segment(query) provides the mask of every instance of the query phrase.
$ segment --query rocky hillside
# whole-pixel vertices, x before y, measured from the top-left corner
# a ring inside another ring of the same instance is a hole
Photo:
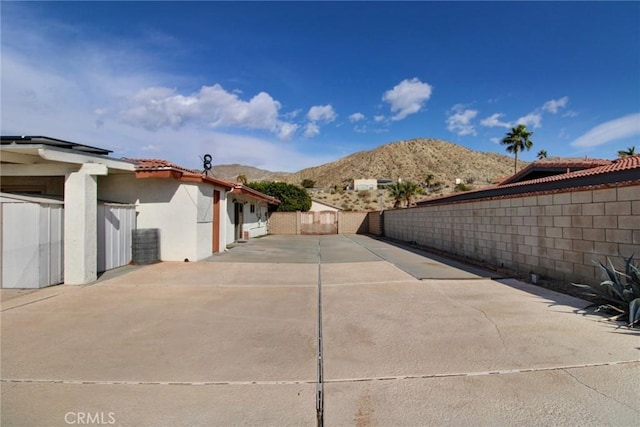
[[[213,175],[218,178],[231,181],[237,181],[237,177],[242,174],[246,176],[249,182],[254,181],[260,181],[281,180],[289,173],[283,172],[274,172],[249,166],[237,164],[229,164],[227,165],[214,165],[212,169]]]
[[[496,178],[510,176],[513,172],[513,158],[508,156],[495,153],[481,153],[453,143],[435,139],[419,138],[410,140],[395,142],[383,145],[372,150],[358,152],[333,162],[301,170],[295,173],[274,172],[243,165],[216,165],[212,168],[215,177],[235,181],[239,174],[243,174],[251,181],[278,180],[298,184],[304,179],[310,179],[316,182],[316,187],[325,188],[336,185],[341,187],[351,184],[354,179],[367,178],[413,181],[419,183],[425,183],[428,175],[433,175],[432,184],[441,183],[445,193],[452,191],[457,177],[466,183],[472,183],[475,188],[481,187],[490,183]],[[525,167],[526,162],[519,162],[519,168]]]
[[[472,183],[477,187],[486,185],[496,178],[510,176],[513,172],[513,158],[502,154],[476,152],[465,147],[441,140],[420,138],[386,144],[372,150],[358,152],[331,163],[305,169],[282,178],[288,182],[299,183],[304,179],[316,180],[316,187],[325,187],[349,184],[353,179],[370,178],[412,181],[423,184],[429,174],[434,176],[433,183],[439,182],[445,185],[452,185],[457,178]],[[519,161],[519,169],[527,164]]]

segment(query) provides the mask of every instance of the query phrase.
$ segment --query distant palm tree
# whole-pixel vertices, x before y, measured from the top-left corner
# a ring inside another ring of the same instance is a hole
[[[402,182],[398,182],[388,186],[388,192],[390,197],[393,198],[394,202],[393,208],[399,208],[403,200],[405,200],[404,186]]]
[[[404,196],[406,203],[406,207],[410,207],[412,203],[412,199],[417,195],[422,194],[423,190],[419,185],[413,182],[408,181],[403,183],[404,187]]]
[[[239,174],[236,179],[236,180],[244,185],[246,185],[248,182],[247,176],[244,174]]]
[[[517,171],[518,153],[526,149],[528,152],[534,143],[529,139],[533,133],[532,131],[528,131],[525,125],[521,124],[516,127],[513,127],[502,140],[500,144],[507,145],[506,151],[510,153],[515,153],[514,175]]]
[[[426,186],[429,188],[430,187],[433,180],[435,178],[433,174],[428,174],[425,179]]]
[[[628,147],[627,150],[619,150],[618,153],[618,157],[621,158],[622,158],[635,155],[635,146],[631,146],[633,147]]]
[[[422,188],[418,184],[408,181],[403,182],[398,182],[388,187],[388,191],[390,196],[394,199],[394,203],[393,208],[397,208],[401,207],[402,203],[405,202],[407,207],[411,206],[413,199],[416,195],[422,194]]]
[[[547,158],[547,151],[545,150],[540,150],[537,154],[537,158],[540,160]]]

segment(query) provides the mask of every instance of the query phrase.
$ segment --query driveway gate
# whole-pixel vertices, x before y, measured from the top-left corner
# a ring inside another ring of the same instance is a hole
[[[301,212],[301,226],[300,233],[302,234],[311,235],[338,234],[337,212],[331,211],[323,211],[319,212]]]

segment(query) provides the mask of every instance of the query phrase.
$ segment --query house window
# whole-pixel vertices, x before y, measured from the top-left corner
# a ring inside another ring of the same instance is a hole
[[[250,204],[250,213],[255,213],[256,209],[254,208],[256,208],[255,204]]]

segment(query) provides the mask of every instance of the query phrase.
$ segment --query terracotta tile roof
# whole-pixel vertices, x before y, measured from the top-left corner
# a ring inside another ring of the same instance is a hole
[[[228,181],[221,179],[212,177],[204,174],[198,170],[185,168],[167,160],[157,159],[147,159],[125,158],[124,160],[134,163],[138,172],[154,172],[173,171],[178,172],[182,180],[191,181],[197,180],[207,182],[226,187],[234,193],[245,194],[258,199],[263,200],[271,204],[277,205],[281,203],[277,198],[264,194],[240,183]]]
[[[634,155],[612,161],[605,161],[608,163],[596,167],[555,175],[524,181],[510,183],[491,188],[486,188],[451,194],[434,198],[423,199],[417,202],[418,206],[423,203],[427,204],[453,202],[460,200],[467,200],[497,197],[525,193],[531,191],[551,191],[583,185],[585,178],[600,176],[605,176],[609,174],[623,173],[625,180],[640,181],[640,155]],[[631,174],[623,172],[633,171]]]
[[[200,175],[202,173],[197,170],[185,168],[178,165],[169,161],[160,159],[152,159],[130,158],[124,158],[123,160],[129,161],[135,164],[137,170],[143,170],[147,171],[158,170],[166,170],[170,169],[179,171],[183,172],[192,173]]]
[[[521,185],[526,185],[549,182],[567,180],[580,177],[590,176],[604,174],[614,172],[640,168],[640,155],[634,155],[612,161],[606,160],[592,161],[598,166],[571,172],[536,179],[508,184],[500,185],[500,187],[513,187]],[[639,172],[638,179],[640,179],[640,170]]]
[[[535,161],[513,175],[500,180],[500,185],[516,182],[520,180],[526,180],[527,175],[540,171],[564,169],[568,170],[587,169],[611,164],[613,161],[601,159],[590,159],[586,158],[582,159],[562,158],[558,158],[556,159],[544,159]]]
[[[255,198],[262,200],[274,205],[278,205],[282,202],[273,196],[267,195],[247,186],[240,183],[232,183],[233,187],[230,193],[243,194],[248,195]]]

